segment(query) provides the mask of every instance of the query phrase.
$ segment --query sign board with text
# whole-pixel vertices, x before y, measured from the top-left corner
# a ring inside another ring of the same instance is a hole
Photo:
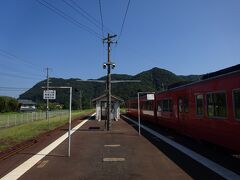
[[[43,99],[56,99],[56,90],[44,90],[43,95]]]
[[[147,100],[154,100],[154,94],[147,94]]]

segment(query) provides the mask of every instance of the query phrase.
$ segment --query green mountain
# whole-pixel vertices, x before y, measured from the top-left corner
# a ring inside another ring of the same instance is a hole
[[[182,82],[199,80],[200,76],[196,75],[184,76],[178,76],[171,72],[166,70],[155,67],[155,68],[145,71],[133,76],[124,74],[112,74],[112,80],[141,80],[141,83],[116,83],[112,84],[112,94],[120,97],[126,100],[127,99],[137,96],[137,91],[160,91],[167,88],[171,84]],[[92,99],[101,95],[105,92],[106,85],[104,83],[88,82],[90,81],[85,82],[78,79],[70,78],[72,79],[52,78],[50,80],[50,86],[73,86],[73,109],[79,108],[80,100],[80,90],[82,94],[82,102],[83,108],[88,108],[91,104],[91,99]],[[43,102],[43,89],[46,85],[46,80],[45,80],[38,83],[30,89],[24,93],[20,95],[20,99],[30,99],[38,103]],[[67,89],[57,89],[57,99],[53,101],[62,104],[66,107],[68,106],[69,93]],[[97,79],[100,80],[105,80],[106,76]]]
[[[202,77],[202,75],[189,75],[187,76],[181,75],[178,76],[180,77],[187,81],[197,81],[201,79]]]

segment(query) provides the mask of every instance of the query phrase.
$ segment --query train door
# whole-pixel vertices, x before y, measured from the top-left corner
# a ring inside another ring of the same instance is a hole
[[[177,107],[178,111],[178,115],[179,129],[181,132],[183,130],[182,125],[183,121],[184,121],[183,106],[183,101],[182,97],[178,97],[178,109]]]
[[[187,127],[188,113],[189,109],[188,104],[188,100],[187,96],[182,96],[184,97],[179,97],[178,100],[178,117],[180,130],[184,133],[187,133]]]

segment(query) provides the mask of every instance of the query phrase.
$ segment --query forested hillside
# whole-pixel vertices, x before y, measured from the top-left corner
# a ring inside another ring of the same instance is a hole
[[[141,80],[141,83],[120,83],[112,84],[112,94],[113,94],[122,98],[125,99],[136,97],[138,91],[160,91],[167,88],[171,84],[186,81],[193,81],[197,80],[201,77],[197,75],[183,76],[178,76],[171,72],[164,69],[156,68],[156,67],[150,70],[145,71],[133,76],[124,74],[112,74],[112,80]],[[105,84],[101,83],[80,81],[80,79],[71,79],[51,78],[51,86],[73,86],[73,108],[75,109],[79,108],[80,102],[80,90],[82,93],[82,102],[83,108],[88,108],[90,105],[92,99],[101,95],[105,92]],[[43,90],[42,87],[46,85],[46,81],[41,81],[34,86],[29,90],[21,95],[20,96],[21,99],[30,99],[38,103],[43,101],[42,94]],[[57,92],[57,97],[56,102],[63,104],[66,108],[68,105],[69,94],[68,90],[58,89]],[[97,80],[102,80],[106,79],[106,77],[102,77]]]

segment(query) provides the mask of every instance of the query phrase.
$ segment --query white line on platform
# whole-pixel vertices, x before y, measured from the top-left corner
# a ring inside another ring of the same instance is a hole
[[[120,147],[120,144],[110,144],[108,145],[104,145],[104,147]]]
[[[19,178],[25,173],[38,162],[51,152],[54,149],[66,139],[67,139],[68,135],[68,132],[67,132],[59,138],[43,149],[35,155],[30,158],[26,161],[17,167],[2,178],[0,179],[3,180],[14,180]],[[87,122],[90,118],[85,120],[84,120],[72,129],[71,134],[73,133]],[[91,115],[91,117],[95,115],[95,113]]]
[[[125,161],[125,158],[103,158],[103,161],[106,162],[120,162]]]
[[[220,165],[208,159],[201,155],[174,141],[168,138],[149,128],[143,125],[141,125],[141,127],[153,135],[157,137],[163,141],[177,149],[188,156],[195,160],[199,163],[210,169],[219,175],[226,179],[240,179],[240,175],[237,174],[232,171],[227,169]],[[132,122],[136,124],[138,123],[136,122],[130,118],[123,115],[122,115],[123,117]]]

